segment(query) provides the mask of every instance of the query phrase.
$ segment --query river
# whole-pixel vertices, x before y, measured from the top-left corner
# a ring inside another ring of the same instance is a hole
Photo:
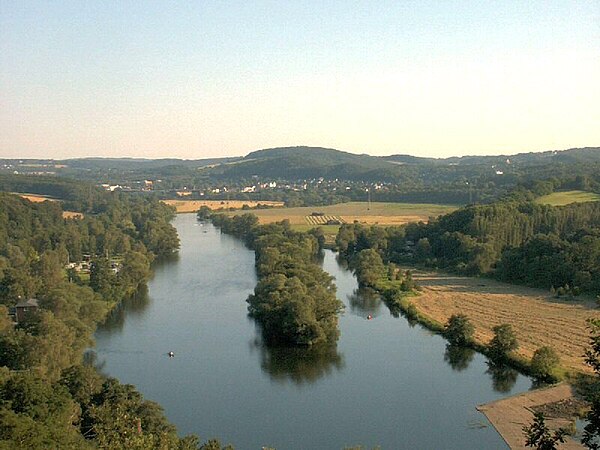
[[[245,300],[255,287],[254,256],[239,240],[221,233],[210,224],[198,224],[193,214],[177,215],[174,222],[182,243],[179,256],[157,264],[146,294],[125,303],[96,333],[97,363],[105,373],[136,386],[145,397],[160,403],[181,434],[196,433],[204,440],[215,437],[242,450],[269,446],[279,449],[341,449],[347,446],[380,447],[386,449],[499,449],[507,447],[485,417],[474,409],[476,405],[530,389],[531,380],[509,369],[491,371],[483,355],[449,349],[443,339],[401,317],[395,319],[376,295],[358,291],[354,275],[337,262],[334,252],[325,251],[322,267],[336,278],[339,298],[347,305],[340,321],[341,334],[337,347],[315,351],[266,348],[253,322],[248,318]],[[166,356],[172,349],[174,358]]]

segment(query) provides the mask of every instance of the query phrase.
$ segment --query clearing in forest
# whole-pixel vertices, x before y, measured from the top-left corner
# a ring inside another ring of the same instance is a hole
[[[545,204],[553,206],[562,206],[573,203],[600,201],[600,194],[578,190],[555,192],[551,194],[540,197],[535,201],[539,204]]]
[[[564,300],[555,298],[547,291],[508,284],[485,278],[472,278],[439,273],[415,271],[414,278],[423,289],[422,294],[411,299],[419,311],[443,324],[452,314],[465,313],[475,326],[475,338],[478,342],[487,344],[493,336],[492,328],[497,325],[507,323],[513,326],[520,346],[517,353],[530,359],[535,350],[542,346],[552,346],[560,356],[561,363],[566,369],[589,372],[589,368],[585,364],[583,358],[584,349],[588,346],[589,332],[586,322],[588,318],[600,316],[600,312],[592,299]]]
[[[60,201],[57,199],[52,197],[40,195],[39,194],[19,193],[14,193],[17,195],[32,202],[33,203],[40,203],[46,201],[53,201],[51,202]]]
[[[36,194],[22,193],[14,193],[21,197],[28,200],[33,203],[40,203],[46,201],[56,202],[61,200],[51,197]],[[71,211],[63,211],[62,214],[63,218],[70,219],[80,219],[84,217],[83,213]]]

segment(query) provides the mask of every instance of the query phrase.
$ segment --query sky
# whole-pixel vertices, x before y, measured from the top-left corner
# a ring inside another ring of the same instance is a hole
[[[174,157],[191,159],[243,155],[257,149],[298,145],[320,146],[373,155],[405,154],[439,157],[472,154],[508,154],[600,145],[600,1],[508,1],[326,1],[300,0],[188,1],[49,1],[0,0],[0,158],[142,157]]]

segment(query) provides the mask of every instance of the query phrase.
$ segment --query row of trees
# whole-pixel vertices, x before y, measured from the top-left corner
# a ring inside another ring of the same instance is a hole
[[[116,304],[145,284],[150,272],[150,262],[158,256],[176,251],[179,245],[176,231],[168,221],[174,216],[171,209],[150,198],[131,198],[103,192],[100,203],[91,203],[90,210],[97,211],[79,219],[63,219],[60,202],[32,203],[14,195],[0,193],[0,448],[102,448],[113,449],[130,448],[147,449],[156,448],[197,449],[200,445],[196,437],[179,438],[173,426],[168,423],[159,405],[144,400],[134,387],[100,375],[94,368],[83,365],[83,350],[91,345],[95,327]],[[39,308],[17,323],[7,314],[18,299],[38,298]],[[81,261],[86,253],[92,259],[89,280],[78,272],[66,270],[66,263]],[[117,274],[110,265],[109,258],[120,261]]]
[[[484,351],[490,358],[493,364],[503,364],[507,362],[513,352],[517,350],[519,346],[516,334],[510,324],[500,324],[492,328],[494,335],[485,348],[477,345],[474,340],[475,327],[466,314],[454,314],[448,320],[444,327],[443,334],[451,345],[461,347],[475,347]],[[560,378],[557,372],[561,361],[553,348],[544,346],[537,349],[529,363],[528,372],[539,381],[552,382]]]
[[[322,235],[293,232],[286,221],[267,225],[259,225],[256,216],[249,214],[231,217],[221,214],[211,215],[212,222],[224,232],[232,234],[242,239],[255,250],[256,268],[259,279],[254,291],[247,300],[249,313],[260,325],[267,342],[305,346],[335,342],[339,334],[337,323],[342,304],[336,297],[336,288],[332,277],[322,270],[316,259],[321,249]]]

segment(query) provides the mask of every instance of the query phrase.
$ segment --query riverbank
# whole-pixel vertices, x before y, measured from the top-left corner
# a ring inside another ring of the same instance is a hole
[[[443,333],[445,323],[452,314],[465,313],[476,327],[472,347],[485,355],[489,341],[493,336],[493,327],[502,323],[510,323],[516,331],[520,347],[508,360],[508,364],[524,373],[529,373],[529,361],[535,349],[545,345],[555,348],[561,356],[562,368],[569,369],[563,373],[575,384],[563,383],[535,390],[479,406],[478,411],[483,412],[511,449],[525,449],[523,427],[532,423],[534,411],[543,413],[547,419],[547,424],[552,431],[561,428],[574,429],[575,420],[588,405],[577,393],[575,386],[582,381],[580,375],[590,375],[592,370],[584,363],[583,354],[589,342],[588,318],[598,315],[595,303],[589,299],[575,301],[559,300],[541,290],[507,284],[488,279],[463,277],[444,273],[437,273],[417,270],[413,272],[413,278],[420,286],[418,292],[400,299],[397,306],[408,316],[435,332]],[[568,437],[561,449],[584,449],[576,438]]]
[[[421,288],[420,294],[410,298],[410,302],[414,305],[419,314],[438,324],[445,324],[451,315],[461,313],[466,314],[475,327],[474,341],[479,345],[486,346],[493,336],[492,327],[504,323],[512,325],[519,343],[517,356],[529,360],[537,348],[544,346],[552,346],[561,357],[561,366],[570,373],[591,373],[583,358],[583,352],[589,341],[589,332],[586,320],[599,315],[595,302],[588,300],[562,300],[552,297],[547,291],[503,283],[488,278],[473,278],[453,275],[444,273],[415,270],[412,276]]]
[[[256,286],[255,255],[243,242],[221,232],[208,223],[200,225],[193,215],[181,214],[174,221],[181,240],[179,257],[155,266],[147,300],[126,304],[122,315],[99,330],[96,336],[98,357],[107,373],[135,386],[147,397],[162,405],[167,416],[182,434],[195,433],[204,437],[215,436],[239,449],[255,449],[264,446],[287,449],[364,447],[464,450],[505,448],[502,438],[475,407],[530,388],[531,380],[517,373],[500,387],[495,373],[488,373],[485,357],[474,353],[461,363],[449,362],[445,356],[447,343],[438,336],[423,332],[405,320],[390,315],[379,297],[359,289],[355,275],[329,251],[323,253],[323,270],[335,277],[338,295],[345,305],[345,313],[339,317],[340,337],[336,346],[320,351],[266,346],[248,315],[246,299]],[[165,355],[170,349],[176,353],[173,359]]]
[[[575,397],[574,389],[569,384],[561,383],[561,384],[520,394],[478,406],[477,410],[485,415],[511,449],[526,450],[523,427],[531,424],[534,416],[533,412],[543,406],[568,402],[572,402]],[[564,414],[558,414],[554,416],[546,413],[546,423],[551,430],[556,430],[560,428],[572,428],[574,418]],[[569,436],[564,444],[560,444],[560,449],[571,450],[585,449],[583,445],[575,438]]]

